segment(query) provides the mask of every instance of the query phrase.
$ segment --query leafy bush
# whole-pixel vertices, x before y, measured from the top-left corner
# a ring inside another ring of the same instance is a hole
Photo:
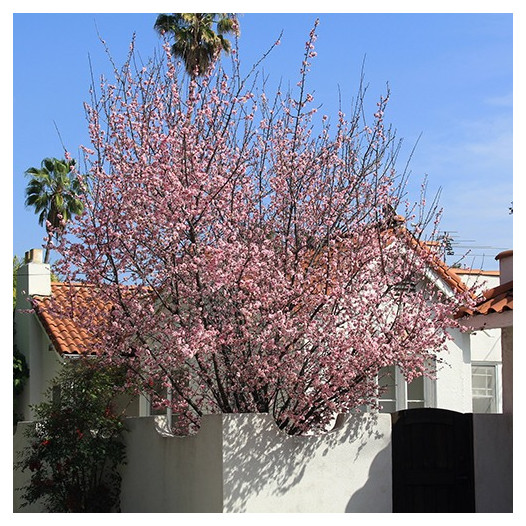
[[[14,396],[19,395],[23,390],[26,381],[29,376],[29,370],[24,356],[15,345],[13,348],[13,392]]]
[[[31,443],[22,454],[18,465],[19,469],[31,471],[30,482],[22,489],[23,506],[43,499],[46,510],[50,512],[110,512],[119,510],[120,486],[121,478],[117,470],[118,466],[125,462],[125,447],[122,440],[122,434],[125,428],[122,415],[115,412],[115,398],[123,379],[119,371],[99,367],[97,363],[82,359],[66,364],[48,392],[48,400],[35,407],[36,423],[27,433]]]
[[[13,401],[16,405],[15,399],[22,393],[27,380],[29,377],[29,370],[25,356],[21,353],[16,344],[15,326],[13,323]],[[23,417],[22,415],[18,414],[14,407],[13,412],[13,425],[16,425]]]

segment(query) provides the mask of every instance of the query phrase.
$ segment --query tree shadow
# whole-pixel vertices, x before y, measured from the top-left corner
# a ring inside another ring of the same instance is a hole
[[[391,464],[391,447],[388,446],[379,452],[371,464],[366,484],[352,495],[348,502],[345,511],[347,513],[392,513],[392,492],[391,471],[385,473],[385,466]],[[383,477],[385,483],[384,488],[387,492],[384,499],[379,499],[379,493],[378,480]],[[371,509],[371,502],[377,502],[375,509]],[[388,476],[386,481],[386,475]]]
[[[379,472],[381,461],[385,462],[387,453],[383,450],[378,452],[390,435],[390,426],[378,427],[378,415],[359,413],[339,416],[333,430],[327,433],[308,436],[289,436],[278,429],[271,415],[253,414],[235,414],[223,415],[223,482],[224,512],[264,511],[274,504],[280,507],[298,506],[298,510],[290,509],[276,511],[327,511],[327,506],[335,508],[329,511],[343,511],[353,488],[361,489],[353,508],[363,509],[371,495],[363,490],[368,473],[384,481],[391,473]],[[370,464],[374,458],[377,466]],[[286,502],[279,499],[288,496]]]

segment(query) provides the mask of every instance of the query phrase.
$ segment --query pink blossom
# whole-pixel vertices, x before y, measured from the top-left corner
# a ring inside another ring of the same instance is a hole
[[[113,85],[103,80],[92,104],[86,106],[92,148],[83,149],[90,168],[85,178],[84,216],[68,224],[58,249],[62,257],[57,268],[70,282],[85,280],[96,290],[99,302],[79,307],[73,318],[93,338],[93,345],[110,363],[126,365],[130,384],[152,396],[158,405],[174,408],[186,428],[198,428],[201,415],[211,412],[271,412],[281,428],[291,433],[324,428],[335,412],[345,412],[375,401],[377,393],[376,375],[381,367],[396,364],[410,377],[431,373],[426,364],[444,349],[453,311],[467,296],[455,291],[450,298],[439,297],[424,276],[431,259],[408,230],[409,221],[395,228],[386,210],[412,207],[398,199],[404,193],[389,154],[393,140],[380,122],[372,128],[355,126],[361,116],[338,113],[332,127],[326,114],[316,121],[316,108],[306,111],[302,101],[313,102],[306,88],[307,69],[301,70],[297,100],[266,91],[265,85],[240,92],[241,79],[213,70],[197,83],[180,76],[165,47],[167,64],[151,64],[136,72],[131,65],[116,72],[120,80]],[[305,59],[313,52],[314,30],[307,44]],[[383,119],[387,96],[377,110],[377,120]],[[414,290],[403,285],[418,278],[422,286]],[[255,93],[261,93],[262,108],[255,107]]]

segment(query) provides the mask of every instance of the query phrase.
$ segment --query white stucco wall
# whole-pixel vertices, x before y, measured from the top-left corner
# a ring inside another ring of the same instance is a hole
[[[193,436],[183,437],[166,437],[157,431],[155,421],[157,417],[134,417],[126,419],[128,431],[125,435],[127,450],[127,464],[121,469],[122,475],[121,508],[122,512],[162,512],[166,513],[185,512],[222,513],[222,415],[212,415],[204,418],[199,433]]]
[[[476,512],[481,513],[509,513],[513,511],[513,427],[511,414],[473,414],[474,467]]]
[[[379,513],[392,511],[391,419],[387,414],[346,417],[338,428],[324,436],[290,437],[280,432],[268,415],[243,414],[205,415],[199,434],[187,437],[167,437],[158,432],[154,417],[134,417],[127,419],[128,431],[125,436],[127,447],[127,463],[122,469],[121,512],[173,513],[177,512],[250,513],[360,513],[365,512]],[[512,415],[478,414],[473,416],[475,495],[477,512],[512,512],[513,493]],[[14,439],[14,456],[26,443],[23,432],[32,423],[19,423]],[[15,512],[42,512],[41,507],[35,505],[20,509],[19,493],[15,491],[13,504]],[[20,487],[28,476],[14,470],[14,488]]]
[[[447,343],[448,350],[440,355],[443,361],[437,365],[436,398],[436,407],[469,414],[472,410],[471,358],[470,360],[470,334],[456,329],[455,329],[450,331],[453,338]]]
[[[489,289],[498,286],[500,283],[500,276],[498,272],[490,274],[482,272],[478,273],[474,271],[455,271],[460,277],[465,284],[469,287],[479,287],[483,290]]]
[[[130,430],[126,437],[128,448],[128,463],[123,469],[122,512],[390,512],[392,508],[391,498],[391,415],[363,415],[347,419],[339,428],[328,434],[320,436],[292,437],[280,432],[269,415],[240,414],[206,415],[198,434],[188,437],[163,437],[156,431],[153,418],[131,418],[127,420]]]
[[[19,410],[24,420],[31,420],[34,416],[31,407],[42,402],[53,378],[55,378],[63,362],[52,346],[48,337],[34,313],[20,310],[15,313],[16,335],[16,343],[19,350],[24,354],[29,370],[29,377],[25,385],[24,390],[17,401]]]
[[[479,330],[470,333],[471,358],[473,362],[496,362],[500,363],[502,361],[501,348],[501,329],[497,328],[493,329]]]
[[[364,414],[348,417],[333,431],[324,435],[293,437],[280,432],[269,415],[224,415],[224,452],[223,456],[224,512],[280,512],[284,513],[351,512],[392,512],[391,469],[391,415],[382,414],[376,415]]]

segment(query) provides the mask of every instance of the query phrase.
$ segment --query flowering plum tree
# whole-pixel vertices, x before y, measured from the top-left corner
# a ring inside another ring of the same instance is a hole
[[[130,383],[151,394],[157,405],[171,407],[187,427],[198,426],[202,414],[212,412],[266,412],[273,414],[280,428],[293,434],[324,427],[335,412],[345,412],[377,398],[377,375],[381,367],[397,364],[409,379],[428,373],[428,360],[444,347],[452,313],[461,297],[441,293],[425,276],[432,255],[418,239],[432,215],[402,202],[405,178],[394,170],[398,150],[393,132],[383,124],[388,95],[380,99],[370,125],[365,122],[364,89],[360,89],[350,119],[340,111],[333,123],[326,115],[319,118],[306,82],[316,39],[314,27],[309,38],[296,89],[288,95],[277,91],[272,97],[254,81],[258,75],[242,77],[235,53],[230,74],[218,66],[200,79],[186,78],[168,54],[137,71],[131,56],[112,82],[103,81],[86,110],[93,148],[86,152],[92,166],[85,181],[84,213],[78,222],[70,223],[60,246],[61,272],[73,280],[87,280],[110,307],[105,316],[82,312],[77,319],[91,331],[98,349],[111,362],[127,364]],[[394,211],[403,207],[408,223],[418,224],[412,232]]]

